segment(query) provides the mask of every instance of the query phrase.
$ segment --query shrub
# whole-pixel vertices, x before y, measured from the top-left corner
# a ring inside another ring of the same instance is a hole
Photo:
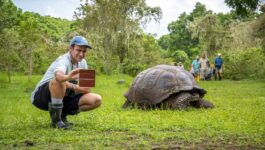
[[[225,53],[223,57],[224,59],[224,69],[225,73],[224,74],[226,78],[235,79],[239,79],[250,78],[257,79],[264,78],[265,72],[265,62],[264,58],[265,56],[261,49],[259,48],[252,48],[241,51],[234,51]]]

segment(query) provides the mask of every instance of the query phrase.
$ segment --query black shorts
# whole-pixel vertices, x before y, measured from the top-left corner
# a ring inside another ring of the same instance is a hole
[[[77,114],[79,109],[78,104],[80,99],[83,94],[75,94],[73,90],[67,89],[66,93],[63,99],[63,108],[62,113],[66,114],[73,115]],[[49,82],[46,83],[39,87],[34,96],[34,98],[33,105],[34,105],[40,109],[48,111],[48,105],[50,101],[51,103],[51,95],[49,89]]]

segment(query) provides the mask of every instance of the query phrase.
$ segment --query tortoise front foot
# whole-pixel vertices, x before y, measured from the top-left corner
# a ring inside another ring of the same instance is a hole
[[[210,102],[206,100],[202,99],[198,100],[200,101],[195,101],[191,102],[191,106],[192,106],[196,108],[206,108],[206,109],[210,108],[214,108],[214,107],[213,103]]]
[[[126,108],[134,106],[133,105],[133,103],[128,100],[125,100],[127,101],[123,104],[122,108]]]

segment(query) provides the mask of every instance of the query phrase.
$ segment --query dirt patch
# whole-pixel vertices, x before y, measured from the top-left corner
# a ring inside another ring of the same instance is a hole
[[[24,143],[25,146],[29,147],[34,146],[34,142],[29,140],[25,140]]]

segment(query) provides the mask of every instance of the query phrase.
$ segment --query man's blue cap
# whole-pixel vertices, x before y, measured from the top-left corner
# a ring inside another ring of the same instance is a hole
[[[74,37],[73,38],[70,43],[71,47],[73,45],[75,45],[85,46],[91,49],[93,48],[89,45],[88,41],[83,37],[81,36],[76,36]]]

